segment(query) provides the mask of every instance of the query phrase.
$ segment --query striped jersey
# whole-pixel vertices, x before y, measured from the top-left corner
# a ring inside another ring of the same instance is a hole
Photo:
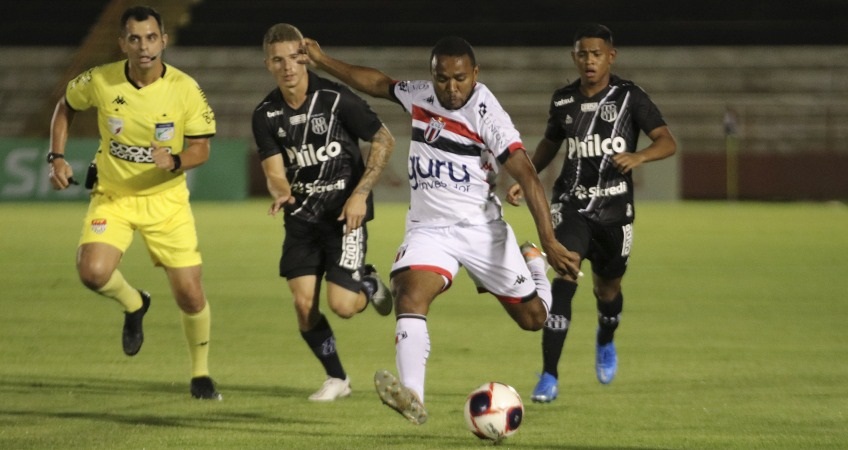
[[[581,94],[579,80],[555,91],[551,100],[545,137],[555,142],[562,142],[566,152],[562,169],[553,187],[552,203],[562,203],[566,208],[577,209],[585,216],[602,224],[613,225],[633,222],[634,216],[632,171],[622,175],[612,164],[612,156],[618,153],[636,151],[640,132],[648,133],[657,128],[666,124],[659,110],[646,93],[631,81],[611,75],[609,87],[589,99]]]
[[[138,87],[127,77],[128,63],[124,60],[95,67],[79,75],[68,83],[65,95],[66,104],[75,111],[97,108],[100,141],[95,159],[98,170],[98,180],[95,191],[126,195],[151,195],[187,182],[184,172],[173,173],[156,167],[152,158],[152,142],[169,149],[173,155],[183,151],[185,137],[212,137],[216,131],[215,116],[202,90],[193,78],[172,66],[165,64],[162,77],[148,86]]]
[[[524,149],[520,136],[509,116],[489,89],[478,81],[465,105],[455,110],[446,109],[439,104],[432,81],[397,81],[391,89],[392,95],[412,117],[411,141],[408,158],[408,172],[410,188],[410,207],[407,217],[407,229],[422,226],[445,226],[459,223],[482,224],[502,217],[501,203],[494,193],[494,184],[499,168],[512,152]]]
[[[382,126],[382,122],[366,102],[343,85],[318,76],[309,70],[307,98],[299,108],[293,109],[286,103],[280,90],[276,88],[269,93],[255,109],[252,118],[252,127],[257,149],[262,160],[281,153],[295,202],[294,207],[285,209],[285,214],[310,222],[329,220],[335,221],[341,213],[344,205],[364,173],[364,163],[358,140],[370,141]],[[369,193],[365,220],[373,219],[373,198]]]

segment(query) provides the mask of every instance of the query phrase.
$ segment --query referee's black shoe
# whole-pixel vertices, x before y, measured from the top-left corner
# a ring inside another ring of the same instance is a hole
[[[144,338],[142,322],[144,316],[149,308],[151,301],[151,297],[149,293],[139,290],[142,300],[142,307],[136,311],[132,312],[125,312],[125,317],[122,338],[123,350],[126,355],[133,356],[139,352],[143,342]]]
[[[222,400],[222,395],[218,392],[216,390],[214,381],[208,376],[193,377],[191,380],[190,390],[192,397],[199,399],[210,400]]]

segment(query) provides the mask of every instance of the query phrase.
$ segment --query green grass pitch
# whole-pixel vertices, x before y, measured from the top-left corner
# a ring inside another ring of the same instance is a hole
[[[324,374],[298,334],[287,286],[276,274],[282,220],[266,216],[268,201],[194,203],[204,259],[204,283],[212,306],[213,328],[210,366],[225,401],[203,402],[191,399],[188,392],[189,366],[178,315],[162,270],[152,267],[138,237],[120,267],[132,285],[151,291],[154,301],[145,321],[146,342],[139,356],[124,357],[120,343],[122,315],[117,304],[86,291],[77,279],[73,260],[85,205],[81,203],[0,203],[0,448],[169,449],[470,449],[488,447],[466,431],[461,411],[467,393],[487,380],[513,384],[526,400],[523,427],[500,447],[523,449],[814,449],[848,447],[848,209],[844,204],[683,202],[639,204],[632,263],[624,282],[625,309],[617,337],[620,363],[617,379],[609,386],[599,385],[593,371],[595,315],[589,280],[583,282],[575,300],[573,322],[560,369],[560,398],[552,404],[538,405],[528,401],[540,367],[540,334],[520,331],[491,296],[477,295],[465,274],[434,303],[428,320],[432,346],[427,375],[428,424],[415,427],[381,404],[372,387],[372,375],[379,367],[394,370],[394,320],[369,310],[348,321],[328,315],[338,340],[338,349],[355,388],[351,398],[324,405],[305,400],[322,383]],[[377,217],[370,226],[369,260],[386,274],[402,236],[405,204],[378,204]],[[526,208],[506,208],[518,238],[537,240]]]

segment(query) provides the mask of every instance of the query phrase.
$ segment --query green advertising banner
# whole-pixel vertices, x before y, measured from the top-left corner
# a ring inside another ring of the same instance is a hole
[[[49,145],[48,139],[0,139],[0,201],[55,201],[88,200],[88,191],[82,185],[72,186],[62,191],[54,191],[49,180],[49,168],[45,159]],[[242,200],[248,197],[248,185],[247,154],[249,146],[245,140],[213,138],[210,160],[202,166],[188,171],[188,182],[192,200]],[[66,148],[66,161],[72,166],[75,178],[82,184],[88,167],[95,154],[98,141],[92,138],[86,139],[70,139]]]

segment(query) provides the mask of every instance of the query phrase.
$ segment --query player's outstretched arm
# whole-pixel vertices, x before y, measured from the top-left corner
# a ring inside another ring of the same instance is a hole
[[[353,65],[333,58],[324,53],[317,41],[306,37],[302,42],[303,50],[309,60],[317,67],[357,90],[377,98],[383,98],[391,100],[390,87],[394,80],[385,74],[374,68]]]

